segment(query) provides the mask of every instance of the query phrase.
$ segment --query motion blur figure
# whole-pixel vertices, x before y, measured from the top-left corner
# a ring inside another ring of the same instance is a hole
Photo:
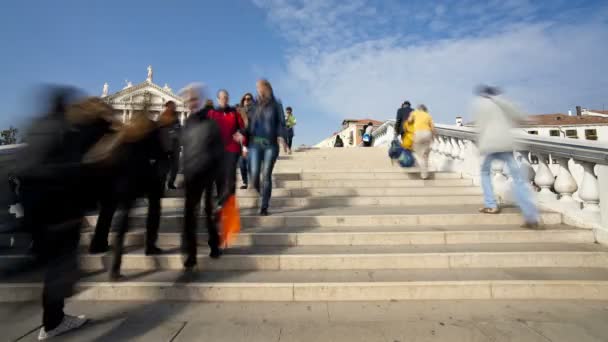
[[[165,110],[160,116],[159,120],[161,139],[164,149],[167,153],[168,157],[163,169],[163,185],[167,181],[168,187],[170,189],[176,189],[175,182],[179,167],[180,147],[181,149],[180,140],[181,124],[176,112],[176,104],[172,101],[168,101],[165,105]],[[168,181],[166,179],[168,173]]]
[[[47,115],[34,121],[26,136],[27,146],[19,159],[17,175],[21,181],[20,189],[24,211],[24,223],[32,232],[36,257],[46,269],[42,299],[43,312],[42,319],[43,326],[38,336],[39,340],[44,340],[82,326],[86,321],[85,316],[72,316],[64,314],[64,299],[72,295],[73,288],[79,277],[77,254],[81,227],[84,211],[92,204],[91,185],[92,176],[82,162],[84,154],[108,129],[110,124],[106,119],[111,110],[102,102],[94,98],[85,100],[74,105],[78,92],[73,89],[65,87],[55,87],[50,89],[51,105]]]
[[[206,224],[208,233],[208,243],[211,250],[210,258],[218,258],[222,255],[219,247],[220,241],[217,225],[217,215],[213,202],[213,184],[224,181],[221,174],[224,151],[224,147],[219,125],[213,120],[208,117],[208,112],[214,108],[208,106],[202,107],[206,97],[203,85],[193,84],[185,88],[182,94],[192,114],[187,119],[182,138],[183,146],[183,165],[185,192],[185,214],[182,241],[182,248],[186,255],[184,266],[186,270],[191,270],[197,263],[197,233],[198,217],[201,198],[204,192]]]
[[[110,273],[110,280],[119,280],[124,277],[120,274],[122,257],[124,246],[124,239],[129,227],[129,213],[137,198],[145,194],[148,199],[148,210],[146,228],[145,255],[157,255],[162,253],[161,249],[156,246],[160,221],[161,209],[161,199],[164,188],[161,165],[167,158],[166,152],[162,147],[158,124],[148,117],[149,114],[145,108],[141,113],[137,114],[129,123],[122,128],[125,132],[122,144],[117,152],[121,165],[115,187],[117,193],[118,205],[121,210],[116,237],[114,242],[113,261]]]
[[[473,112],[479,135],[478,148],[484,158],[481,168],[481,179],[484,196],[484,208],[479,209],[481,213],[496,214],[500,212],[494,193],[491,177],[491,168],[494,160],[501,160],[506,164],[513,180],[513,188],[516,202],[520,208],[525,219],[525,228],[534,229],[539,229],[539,214],[530,191],[519,167],[515,161],[513,155],[514,138],[509,132],[526,118],[525,114],[500,95],[500,91],[496,88],[488,86],[481,86],[476,89],[477,98],[473,102]]]

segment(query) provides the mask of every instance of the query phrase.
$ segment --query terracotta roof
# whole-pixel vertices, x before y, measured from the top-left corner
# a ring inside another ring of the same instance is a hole
[[[585,125],[604,124],[608,125],[608,117],[592,116],[588,115],[576,116],[577,115],[569,116],[567,114],[559,113],[554,114],[549,114],[533,115],[529,116],[529,122],[524,125],[527,126],[553,126],[576,125]]]
[[[367,124],[371,121],[373,125],[381,125],[385,122],[371,119],[345,119],[344,121],[343,119],[343,124],[346,123],[354,123],[352,122],[359,124]]]

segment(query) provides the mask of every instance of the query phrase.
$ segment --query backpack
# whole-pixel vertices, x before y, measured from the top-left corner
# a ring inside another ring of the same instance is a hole
[[[371,141],[371,135],[366,133],[365,135],[364,133],[362,140],[367,143]]]
[[[224,149],[219,126],[214,120],[209,119],[199,120],[195,119],[188,122],[183,131],[182,139],[183,141],[183,169],[185,178],[191,178],[202,174],[220,165],[220,163]]]

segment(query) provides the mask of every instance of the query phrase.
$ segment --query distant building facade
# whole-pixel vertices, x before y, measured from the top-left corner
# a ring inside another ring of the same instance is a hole
[[[530,115],[528,122],[523,125],[519,128],[527,133],[544,137],[552,137],[578,139],[583,140],[608,142],[608,111],[600,110],[590,110],[577,107],[576,112],[569,111],[568,114],[563,113],[545,114]],[[471,127],[476,126],[474,122],[465,125]],[[459,125],[458,117],[455,125]]]
[[[120,90],[110,95],[108,82],[104,84],[101,96],[103,100],[114,108],[114,115],[123,122],[129,121],[134,114],[143,110],[144,106],[147,106],[147,111],[153,115],[159,115],[164,109],[164,104],[168,101],[172,101],[176,103],[176,111],[182,122],[188,117],[189,111],[181,97],[173,92],[173,90],[166,84],[162,87],[153,82],[152,66],[149,66],[146,80],[138,84],[134,85],[130,82],[126,81],[126,85]]]

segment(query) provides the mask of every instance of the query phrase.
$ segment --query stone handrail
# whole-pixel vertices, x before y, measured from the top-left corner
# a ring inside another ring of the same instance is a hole
[[[545,208],[562,212],[567,223],[596,229],[598,241],[603,240],[608,243],[608,143],[553,137],[540,137],[515,129],[512,133],[515,141],[514,153],[522,171],[527,177],[533,187],[538,190],[539,203]],[[477,135],[474,128],[443,125],[436,125],[436,133],[432,147],[430,159],[437,171],[457,171],[473,178],[477,184],[480,179],[480,168],[481,160],[476,145]],[[502,163],[496,161],[492,166],[492,173],[493,182],[499,201],[505,203],[513,202],[509,190],[509,174]]]

